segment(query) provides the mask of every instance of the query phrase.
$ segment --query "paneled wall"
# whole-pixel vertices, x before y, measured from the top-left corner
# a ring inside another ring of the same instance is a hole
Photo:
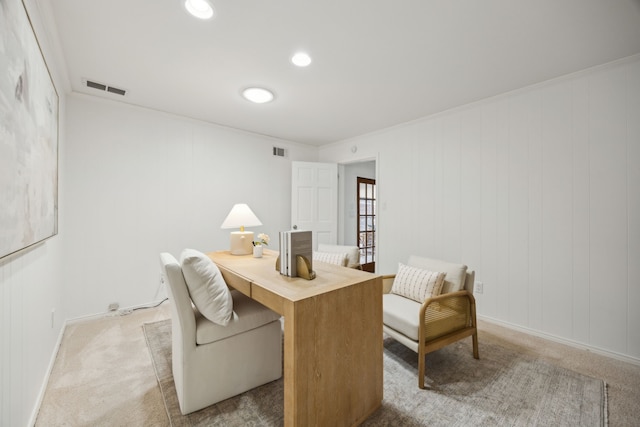
[[[56,345],[66,317],[61,270],[62,252],[62,229],[59,225],[59,234],[33,247],[0,260],[0,426],[25,426],[35,419],[37,404],[42,395],[46,375],[53,360]],[[43,30],[43,18],[32,0],[25,0],[31,22],[46,60],[51,75],[59,95],[59,156],[64,152],[65,89],[64,80],[50,41]],[[7,0],[0,7],[22,10],[24,6],[20,0]],[[63,161],[59,158],[59,201],[64,191]],[[59,216],[64,216],[64,206],[59,204]],[[0,193],[0,205],[4,196]]]
[[[637,56],[523,89],[380,132],[320,148],[320,161],[352,162],[358,159],[350,149],[356,145],[358,157],[379,157],[379,273],[392,273],[399,262],[414,254],[464,262],[477,271],[476,280],[484,282],[484,293],[477,295],[479,315],[578,343],[640,360],[640,219],[640,74],[640,60]]]
[[[168,251],[178,258],[183,248],[193,248],[204,252],[229,248],[229,231],[219,228],[235,203],[247,203],[264,225],[250,230],[276,236],[278,231],[289,229],[291,198],[291,160],[316,161],[317,148],[257,135],[83,95],[73,95],[68,98],[67,151],[64,170],[67,175],[65,229],[65,295],[68,301],[70,318],[105,312],[112,301],[127,307],[158,301],[166,295],[159,281],[159,252]],[[272,146],[285,147],[286,157],[273,157]]]
[[[28,420],[32,417],[35,403],[40,393],[64,319],[64,314],[59,271],[59,237],[55,237],[27,251],[0,261],[0,426],[18,426],[27,425]]]

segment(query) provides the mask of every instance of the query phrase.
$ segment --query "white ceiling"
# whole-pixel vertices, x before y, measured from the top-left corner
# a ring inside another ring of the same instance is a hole
[[[185,13],[182,0],[39,0],[50,2],[72,90],[289,140],[318,145],[350,138],[640,52],[640,0],[212,0],[216,11],[215,19],[203,22]],[[276,92],[276,100],[268,104],[254,105],[240,97],[241,90],[250,85],[261,85]],[[83,87],[83,77],[127,90],[125,98]],[[296,68],[288,59],[299,49],[311,54],[313,62],[308,68]]]

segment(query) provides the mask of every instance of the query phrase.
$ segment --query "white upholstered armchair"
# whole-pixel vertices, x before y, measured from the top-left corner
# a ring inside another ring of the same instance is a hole
[[[334,263],[336,263],[325,258],[330,254],[335,255],[341,255],[343,259],[338,264],[351,268],[361,269],[360,260],[360,251],[358,246],[337,245],[323,244],[319,243],[318,246],[317,252],[314,252],[314,260],[316,256],[319,261]]]
[[[466,337],[472,336],[473,352],[474,358],[479,359],[475,299],[473,295],[475,272],[467,270],[467,266],[425,258],[410,256],[407,265],[400,264],[398,274],[383,277],[383,331],[402,344],[418,353],[419,387],[424,389],[425,365],[425,355]]]
[[[230,295],[221,292],[208,300],[209,306],[205,308],[218,323],[209,320],[192,303],[192,298],[197,297],[192,288],[187,285],[181,264],[169,253],[161,253],[160,258],[171,307],[172,331],[172,370],[181,412],[187,414],[282,377],[282,344],[280,316],[272,311],[237,291],[229,291],[223,280],[224,288]],[[229,310],[226,317],[218,315],[225,310]],[[212,289],[204,289],[205,293]],[[222,301],[220,307],[215,306]]]

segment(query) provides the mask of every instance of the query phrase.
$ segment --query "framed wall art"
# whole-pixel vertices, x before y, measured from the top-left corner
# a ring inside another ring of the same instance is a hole
[[[58,222],[58,95],[24,4],[19,0],[0,0],[0,259],[57,235]]]

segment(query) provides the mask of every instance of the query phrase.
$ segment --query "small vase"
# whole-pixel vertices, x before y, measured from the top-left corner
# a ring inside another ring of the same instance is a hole
[[[261,245],[257,245],[253,247],[253,257],[256,258],[261,258],[263,254],[263,246]]]

